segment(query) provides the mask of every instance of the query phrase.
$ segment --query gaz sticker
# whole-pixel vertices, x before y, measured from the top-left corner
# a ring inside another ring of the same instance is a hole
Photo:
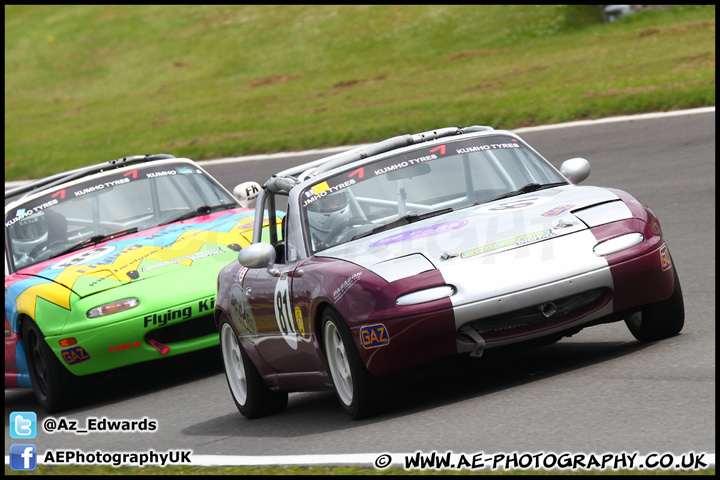
[[[672,266],[669,255],[668,250],[666,245],[663,245],[660,250],[661,267],[663,271],[665,271],[671,268]]]
[[[382,324],[363,326],[360,330],[360,338],[362,346],[367,349],[380,347],[389,344],[389,336],[386,327]]]
[[[61,355],[68,365],[74,365],[90,359],[88,352],[81,346],[76,346],[71,348],[67,349],[61,351]]]

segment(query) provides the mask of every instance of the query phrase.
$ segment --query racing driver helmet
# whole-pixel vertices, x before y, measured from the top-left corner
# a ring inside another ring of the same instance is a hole
[[[321,198],[311,204],[307,208],[308,220],[315,236],[321,242],[326,242],[329,233],[340,226],[347,223],[350,217],[350,207],[348,195],[346,190],[339,190],[339,191]]]
[[[45,215],[42,211],[36,213],[23,218],[14,224],[9,230],[9,234],[12,244],[14,254],[19,256],[30,253],[35,247],[47,241],[48,237],[48,228]]]

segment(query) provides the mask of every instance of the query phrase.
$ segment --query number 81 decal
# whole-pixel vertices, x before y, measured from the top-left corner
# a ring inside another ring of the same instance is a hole
[[[274,305],[275,315],[278,327],[288,345],[293,349],[297,349],[297,333],[293,319],[292,310],[290,303],[290,299],[289,284],[287,275],[282,275],[278,281],[275,288],[275,300]]]

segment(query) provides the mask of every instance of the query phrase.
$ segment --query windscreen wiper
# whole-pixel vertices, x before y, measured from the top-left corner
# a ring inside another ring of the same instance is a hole
[[[518,189],[489,199],[475,202],[473,206],[515,196],[540,190],[545,189],[563,185],[567,185],[567,182],[557,182],[553,183],[542,184],[534,183],[529,183]]]
[[[387,224],[381,225],[370,230],[353,236],[351,240],[354,240],[385,231],[398,227],[443,214],[452,212],[454,208],[447,208],[429,212],[422,214],[409,214],[399,218]]]
[[[163,223],[160,225],[165,225],[185,220],[217,211],[238,207],[238,205],[230,203],[231,204],[221,204],[213,206],[203,205],[197,208],[178,217]]]
[[[134,233],[138,231],[138,227],[134,227],[124,230],[101,235],[93,236],[76,244],[65,250],[55,256],[61,256],[68,253],[84,248],[88,246],[97,244],[106,241],[114,239],[114,238]]]

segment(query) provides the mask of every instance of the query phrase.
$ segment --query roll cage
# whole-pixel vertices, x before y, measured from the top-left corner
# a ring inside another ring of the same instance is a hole
[[[116,159],[90,166],[80,168],[60,173],[13,188],[5,191],[5,200],[17,196],[26,196],[35,191],[53,187],[74,180],[90,175],[108,170],[119,168],[139,163],[151,162],[151,161],[175,158],[175,156],[168,154],[145,154],[125,157]]]
[[[360,160],[405,147],[442,138],[470,133],[495,131],[491,126],[476,126],[466,127],[449,127],[413,134],[409,134],[392,137],[376,143],[362,146],[287,169],[271,176],[262,187],[256,201],[256,208],[261,210],[267,208],[269,224],[273,226],[277,222],[275,210],[275,194],[288,195],[293,188],[308,179],[338,167],[344,166]],[[261,243],[261,235],[264,216],[256,215],[254,220],[253,235],[253,243]],[[270,229],[270,243],[275,244],[279,242],[275,229]]]

